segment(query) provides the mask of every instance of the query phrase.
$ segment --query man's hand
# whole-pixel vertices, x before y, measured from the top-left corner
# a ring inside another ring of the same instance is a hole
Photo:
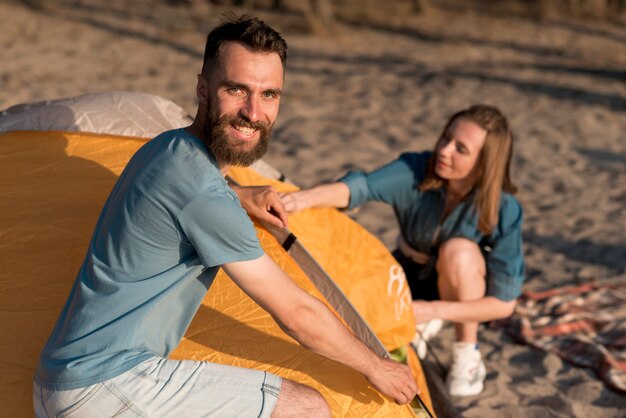
[[[370,383],[378,390],[398,403],[403,404],[410,402],[419,390],[408,367],[392,360],[380,358],[362,342],[355,337],[335,315],[319,300],[308,294],[287,276],[266,254],[254,260],[226,263],[222,266],[231,279],[247,294],[274,318],[283,331],[299,342],[302,346],[318,354],[339,362],[364,374]]]
[[[250,216],[253,216],[262,221],[265,221],[278,227],[287,227],[288,221],[288,215],[278,194],[271,186],[230,186],[237,194],[243,207]]]
[[[390,359],[380,359],[379,364],[366,376],[369,382],[378,390],[382,393],[392,398],[398,404],[405,404],[410,402],[420,391],[412,375],[409,367]]]

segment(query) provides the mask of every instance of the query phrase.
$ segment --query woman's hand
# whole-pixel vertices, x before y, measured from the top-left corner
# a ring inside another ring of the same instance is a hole
[[[304,200],[302,195],[307,191],[296,191],[298,192],[283,193],[279,193],[279,197],[286,212],[291,213],[296,212],[302,210],[306,208]]]
[[[421,300],[414,300],[412,303],[413,314],[416,322],[418,324],[427,322],[433,319],[442,319],[437,316],[434,302]]]
[[[349,203],[350,191],[347,185],[341,181],[336,183],[325,184],[314,187],[310,189],[301,190],[296,192],[280,194],[280,198],[283,205],[287,212],[291,213],[314,207],[328,207],[343,208],[347,207]]]

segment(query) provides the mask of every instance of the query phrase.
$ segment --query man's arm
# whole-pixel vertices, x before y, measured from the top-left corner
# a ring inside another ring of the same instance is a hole
[[[228,263],[222,266],[233,281],[274,318],[280,327],[307,349],[348,366],[360,372],[381,392],[400,404],[409,403],[419,391],[408,367],[392,360],[380,358],[354,336],[322,302],[308,294],[293,282],[266,254],[256,260]]]

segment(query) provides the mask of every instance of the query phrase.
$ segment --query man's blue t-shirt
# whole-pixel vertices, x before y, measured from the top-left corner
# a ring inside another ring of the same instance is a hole
[[[340,180],[348,185],[350,192],[349,208],[354,208],[370,200],[384,202],[393,206],[404,240],[415,250],[428,254],[434,254],[440,244],[450,238],[463,237],[478,243],[485,238],[478,228],[478,218],[472,198],[463,201],[442,221],[445,205],[445,188],[421,192],[418,187],[424,179],[431,152],[402,154],[400,158],[370,173],[352,172]],[[498,216],[498,223],[488,238],[492,250],[485,256],[488,271],[487,284],[487,294],[506,301],[516,299],[521,293],[525,273],[522,243],[522,226],[523,214],[522,207],[514,196],[502,191]]]
[[[153,356],[166,356],[178,345],[222,263],[258,259],[263,253],[251,221],[243,209],[236,194],[229,188],[213,156],[202,142],[182,129],[164,133],[144,145],[131,159],[111,192],[99,218],[85,258],[71,291],[69,298],[41,355],[35,378],[42,387],[57,390],[66,390],[84,387],[112,378]]]

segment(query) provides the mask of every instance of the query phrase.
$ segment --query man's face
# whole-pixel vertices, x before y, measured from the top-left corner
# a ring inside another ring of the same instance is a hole
[[[207,115],[204,133],[211,149],[220,164],[246,166],[250,165],[265,153],[269,144],[270,132],[278,113],[283,80],[283,66],[278,54],[253,52],[241,43],[229,41],[220,52],[219,62],[211,69],[207,79],[201,76],[198,83],[205,83],[206,93]]]

